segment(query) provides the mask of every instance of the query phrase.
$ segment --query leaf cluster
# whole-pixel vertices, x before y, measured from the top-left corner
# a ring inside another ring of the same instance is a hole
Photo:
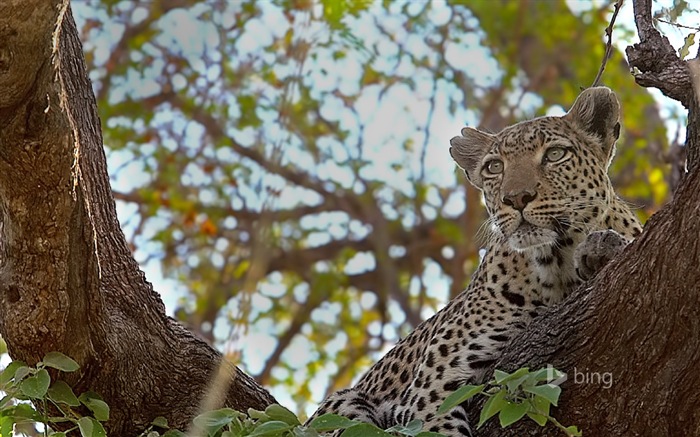
[[[441,434],[423,431],[421,420],[415,420],[404,426],[397,425],[384,430],[372,424],[360,422],[335,414],[327,414],[317,417],[307,425],[303,425],[296,415],[281,405],[274,404],[269,406],[263,411],[249,409],[247,414],[228,408],[224,408],[203,413],[195,418],[193,422],[196,429],[203,435],[210,437],[319,437],[338,431],[342,431],[340,437],[393,437],[397,436],[416,437],[445,437]],[[153,422],[153,426],[144,432],[140,437],[184,437],[185,434],[177,430],[169,430],[162,434],[152,428],[167,428],[167,423],[164,418],[158,418]]]
[[[478,395],[489,396],[481,411],[477,429],[482,427],[488,420],[498,414],[500,425],[504,428],[513,424],[522,419],[526,416],[541,426],[545,426],[549,421],[560,429],[568,436],[581,436],[582,432],[575,426],[565,427],[550,414],[550,407],[557,405],[562,390],[556,383],[564,378],[565,374],[551,367],[546,367],[532,372],[527,368],[521,368],[511,373],[495,370],[493,379],[483,385],[464,385],[448,396],[438,410],[438,414],[443,414]]]
[[[50,352],[33,367],[21,361],[12,361],[0,374],[0,390],[6,394],[0,401],[0,436],[11,436],[15,425],[38,423],[43,424],[44,436],[61,437],[68,435],[72,430],[79,430],[81,437],[106,437],[106,432],[102,424],[109,419],[109,407],[98,394],[89,391],[77,396],[66,382],[62,380],[53,381],[47,369],[52,368],[64,372],[75,372],[80,367],[74,360],[59,352]],[[53,431],[52,427],[66,430],[64,431]],[[92,415],[83,415],[84,411],[89,411]]]

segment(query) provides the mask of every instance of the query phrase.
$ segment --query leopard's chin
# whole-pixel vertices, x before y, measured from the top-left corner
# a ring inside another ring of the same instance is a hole
[[[549,229],[537,226],[525,221],[523,221],[510,235],[507,240],[509,245],[516,251],[524,251],[543,246],[549,246],[556,243],[558,235],[556,231]]]

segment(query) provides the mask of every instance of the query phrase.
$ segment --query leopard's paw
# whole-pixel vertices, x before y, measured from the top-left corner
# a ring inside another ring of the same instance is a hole
[[[629,242],[626,238],[614,230],[608,229],[609,230],[597,231],[590,233],[585,240],[576,247],[574,254],[574,260],[577,274],[581,279],[585,281],[591,278],[607,264],[612,259],[620,253]]]

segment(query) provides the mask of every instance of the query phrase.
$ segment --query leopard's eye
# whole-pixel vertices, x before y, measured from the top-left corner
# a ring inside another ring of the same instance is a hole
[[[566,156],[567,152],[566,148],[560,147],[552,147],[545,152],[544,159],[545,162],[553,163],[562,160]]]
[[[489,161],[485,164],[483,168],[483,172],[485,176],[494,176],[502,173],[504,166],[502,161],[498,159],[494,159]]]

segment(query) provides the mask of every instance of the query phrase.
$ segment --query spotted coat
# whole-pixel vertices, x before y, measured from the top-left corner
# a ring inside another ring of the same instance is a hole
[[[350,389],[337,392],[325,400],[313,417],[330,412],[372,423],[384,428],[421,418],[426,430],[453,436],[472,435],[463,405],[456,407],[444,415],[437,415],[438,407],[448,395],[463,384],[480,382],[513,336],[527,326],[540,309],[561,301],[581,283],[576,264],[587,256],[586,239],[594,231],[603,231],[630,240],[640,232],[641,228],[634,214],[615,194],[607,173],[619,132],[619,104],[613,92],[600,86],[583,91],[567,115],[560,117],[543,117],[513,125],[494,135],[469,128],[463,129],[462,135],[452,139],[450,153],[472,183],[482,191],[489,216],[492,234],[486,254],[466,290],[403,339],[378,362]]]

